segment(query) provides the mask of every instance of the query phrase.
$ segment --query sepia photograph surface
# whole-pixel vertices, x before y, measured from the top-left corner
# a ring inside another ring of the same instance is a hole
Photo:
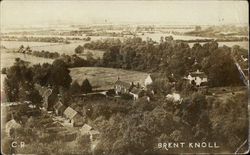
[[[198,1],[170,0],[163,1],[153,0],[139,1],[119,0],[115,1],[59,0],[55,1],[23,0],[2,0],[0,13],[1,95],[1,153],[5,155],[10,154],[18,154],[117,155],[140,155],[205,154],[246,154],[249,149],[249,117],[248,112],[249,62],[248,58],[249,42],[249,5],[247,1],[241,0],[208,0]]]

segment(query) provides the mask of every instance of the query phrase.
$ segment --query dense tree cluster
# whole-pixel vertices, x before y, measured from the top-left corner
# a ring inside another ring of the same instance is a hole
[[[37,65],[29,66],[28,63],[23,61],[18,58],[17,57],[15,64],[6,70],[6,74],[5,85],[4,84],[7,100],[10,101],[31,101],[35,104],[40,104],[41,102],[41,97],[38,92],[34,87],[35,83],[39,84],[43,86],[52,86],[55,91],[58,92],[60,87],[65,88],[69,88],[72,80],[69,74],[69,71],[66,65],[62,60],[58,59],[54,61],[52,65],[46,63],[42,65],[38,64]]]
[[[44,42],[59,43],[69,43],[65,38],[59,37],[32,37],[34,36],[29,37],[25,36],[21,37],[9,36],[3,36],[2,35],[1,40],[10,41],[18,41],[33,42]]]
[[[76,54],[80,54],[84,52],[84,47],[80,45],[79,46],[75,48],[75,52]]]
[[[169,75],[173,75],[175,79],[180,80],[190,72],[196,71],[198,69],[204,71],[208,75],[211,86],[216,86],[237,85],[242,83],[236,66],[234,60],[235,55],[240,56],[240,53],[248,53],[245,49],[237,48],[233,49],[225,46],[219,48],[217,42],[209,42],[202,45],[196,43],[191,49],[187,43],[176,41],[167,37],[158,44],[151,41],[144,41],[138,37],[133,38],[128,38],[122,42],[118,39],[110,39],[94,41],[84,45],[84,48],[105,50],[102,61],[97,61],[99,66],[116,68],[152,72],[162,72],[169,76]],[[247,64],[245,61],[245,67]]]
[[[58,52],[52,52],[41,50],[43,51],[35,51],[31,50],[29,46],[26,47],[26,48],[22,45],[21,45],[18,50],[18,51],[16,52],[21,53],[32,55],[38,57],[48,58],[55,59],[61,56],[60,55]]]
[[[197,141],[205,141],[214,140],[212,136],[212,124],[207,112],[208,112],[207,102],[204,95],[200,93],[195,93],[185,99],[183,106],[175,107],[173,103],[166,103],[160,98],[158,98],[149,103],[145,102],[143,98],[141,98],[135,102],[126,100],[114,100],[106,99],[86,100],[81,104],[82,101],[75,102],[76,106],[83,105],[80,109],[87,114],[86,115],[89,121],[88,123],[102,133],[100,140],[95,150],[95,154],[141,154],[142,152],[147,154],[164,153],[165,150],[157,149],[157,144],[161,142],[176,142],[180,141],[184,142]],[[178,151],[182,152],[186,148],[178,149],[171,150],[175,152]],[[201,150],[198,151],[205,151],[205,149]]]
[[[4,87],[6,95],[7,100],[12,102],[15,101],[30,101],[38,106],[41,106],[41,97],[38,92],[34,87],[33,76],[34,76],[34,72],[33,72],[31,67],[28,67],[28,63],[24,61],[17,58],[16,61],[13,66],[7,69],[6,72],[6,78],[4,82]]]

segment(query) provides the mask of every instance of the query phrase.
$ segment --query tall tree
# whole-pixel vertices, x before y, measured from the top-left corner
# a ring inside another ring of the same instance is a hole
[[[88,93],[92,91],[92,87],[88,79],[86,79],[82,82],[81,89],[83,93]]]
[[[79,82],[75,81],[71,84],[70,90],[72,94],[77,94],[81,93],[81,86],[77,83]]]
[[[68,69],[66,64],[63,60],[57,59],[53,62],[51,70],[51,73],[49,79],[49,83],[57,89],[58,89],[60,85],[61,86],[65,88],[69,88],[70,86],[70,84],[72,80],[70,75],[68,74],[70,73],[69,69]]]

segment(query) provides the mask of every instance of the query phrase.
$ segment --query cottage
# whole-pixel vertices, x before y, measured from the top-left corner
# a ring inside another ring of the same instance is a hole
[[[63,114],[64,114],[64,116],[68,119],[70,124],[72,125],[70,126],[78,127],[83,125],[84,123],[84,118],[76,111],[70,107],[66,108],[66,109]]]
[[[139,97],[139,95],[142,91],[142,89],[135,87],[133,87],[131,91],[130,90],[129,94],[132,95],[134,100],[137,100]]]
[[[208,82],[207,76],[206,76],[204,72],[200,72],[198,69],[196,72],[193,72],[189,73],[189,75],[183,79],[189,80],[189,83],[192,84],[196,85],[197,86],[201,86],[203,84]]]
[[[61,101],[59,101],[53,106],[55,114],[58,115],[63,115],[64,110],[65,112],[66,107],[63,105]]]
[[[170,101],[171,101],[175,104],[179,103],[177,104],[180,104],[182,101],[182,99],[180,95],[181,94],[175,93],[171,93],[173,94],[168,94],[166,97],[167,100]]]
[[[90,140],[93,141],[97,139],[98,137],[99,139],[100,133],[100,132],[95,130],[90,126],[88,124],[84,124],[82,128],[80,130],[81,134],[85,135],[89,135],[90,136]]]
[[[11,136],[13,131],[17,129],[21,128],[21,125],[13,119],[12,119],[5,124],[5,129],[8,136]]]
[[[153,79],[154,80],[152,75],[151,74],[147,76],[145,80],[144,85],[147,86],[153,83]]]
[[[36,91],[37,90],[38,90],[40,95],[42,96],[43,100],[43,108],[44,110],[48,110],[49,109],[51,105],[49,101],[49,99],[52,94],[53,90],[51,88],[42,86],[38,84],[35,84]]]
[[[117,95],[120,94],[124,94],[129,93],[133,86],[133,82],[132,84],[130,84],[126,82],[121,81],[118,77],[118,80],[115,82],[114,87],[115,92]]]

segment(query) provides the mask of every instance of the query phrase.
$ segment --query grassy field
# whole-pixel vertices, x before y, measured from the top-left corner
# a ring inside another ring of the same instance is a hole
[[[113,88],[114,84],[118,77],[119,76],[121,81],[129,82],[133,82],[136,84],[138,81],[141,85],[143,83],[145,79],[148,74],[143,72],[131,71],[124,70],[120,69],[107,68],[99,67],[80,67],[78,68],[74,68],[70,69],[70,74],[72,78],[73,81],[77,80],[76,81],[80,84],[81,84],[83,80],[87,78],[90,82],[92,86],[96,89],[108,89]]]
[[[9,49],[16,49],[20,47],[22,44],[25,48],[26,46],[33,47],[39,46],[43,47],[41,46],[47,46],[58,45],[61,43],[54,43],[38,42],[32,42],[16,41],[1,41],[0,44],[5,47]]]
[[[81,46],[85,44],[87,42],[85,41],[76,41],[78,42],[74,42],[69,44],[61,44],[45,46],[37,47],[33,47],[30,49],[34,50],[41,51],[43,50],[51,52],[58,52],[60,54],[72,55],[76,53],[74,51],[77,46],[81,45]],[[104,51],[98,50],[91,50],[85,49],[84,54],[85,52],[85,54],[89,52],[92,53],[94,58],[100,57],[101,58],[102,58]]]
[[[48,63],[52,63],[53,61],[53,59],[38,57],[37,57],[30,55],[25,54],[17,53],[8,52],[8,50],[2,49],[1,50],[1,68],[5,67],[9,67],[13,65],[15,61],[16,58],[19,58],[26,61],[30,62],[32,64],[36,64],[41,63],[39,64]]]
[[[1,41],[1,45],[7,48],[8,49],[18,49],[22,44],[25,47],[29,46],[32,49],[30,50],[40,51],[44,50],[45,51],[53,52],[57,52],[60,54],[72,55],[75,54],[74,51],[76,47],[80,45],[83,45],[87,42],[85,41],[75,41],[69,44],[55,43],[36,42],[30,42],[12,41]],[[98,50],[90,50],[86,49],[81,57],[86,57],[83,55],[89,52],[92,53],[94,58],[98,58],[98,57],[102,58],[104,51]]]

